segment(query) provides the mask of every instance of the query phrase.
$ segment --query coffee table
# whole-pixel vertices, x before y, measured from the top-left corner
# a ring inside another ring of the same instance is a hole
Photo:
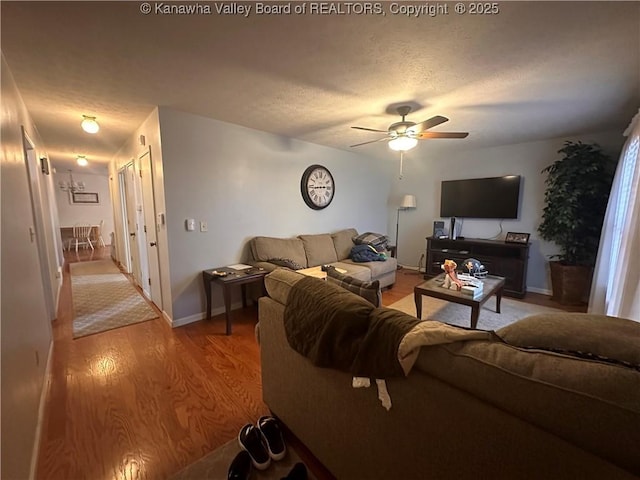
[[[422,314],[422,296],[428,296],[471,307],[471,328],[475,329],[477,325],[481,306],[492,296],[496,294],[496,312],[500,314],[500,307],[505,281],[505,277],[493,276],[489,275],[482,279],[483,285],[483,293],[475,298],[457,291],[443,288],[444,274],[441,274],[414,287],[414,297],[416,306],[417,318],[421,320]]]

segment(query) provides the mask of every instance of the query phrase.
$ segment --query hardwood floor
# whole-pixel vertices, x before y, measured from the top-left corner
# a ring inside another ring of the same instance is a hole
[[[74,340],[72,336],[73,311],[68,263],[108,257],[108,249],[101,249],[92,254],[87,251],[68,255],[57,319],[53,322],[54,342],[50,389],[46,404],[36,479],[164,479],[235,437],[242,426],[270,412],[262,401],[259,352],[254,335],[257,314],[255,306],[233,312],[233,336],[226,336],[224,316],[173,329],[161,318]],[[424,280],[415,272],[400,269],[394,288],[383,291],[383,304],[388,305],[412,293],[414,286]],[[287,442],[293,445],[318,480],[328,480],[333,478],[293,436],[287,434]],[[547,304],[548,300],[528,295],[526,301]]]

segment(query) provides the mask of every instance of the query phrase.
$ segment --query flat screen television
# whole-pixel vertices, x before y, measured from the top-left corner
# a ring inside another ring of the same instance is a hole
[[[441,188],[441,202],[440,217],[517,219],[521,176],[502,176],[504,177],[481,178],[458,180],[442,181]]]

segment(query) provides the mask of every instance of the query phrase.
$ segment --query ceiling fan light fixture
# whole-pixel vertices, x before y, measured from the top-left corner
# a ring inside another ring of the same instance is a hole
[[[88,165],[88,161],[84,155],[78,155],[77,158],[77,164],[80,166],[86,166]]]
[[[407,151],[412,149],[418,144],[418,139],[407,136],[399,136],[394,138],[388,142],[389,148],[395,151]]]
[[[81,126],[84,131],[91,134],[95,134],[99,131],[100,127],[96,120],[96,117],[89,116],[83,115],[83,119],[81,123]]]

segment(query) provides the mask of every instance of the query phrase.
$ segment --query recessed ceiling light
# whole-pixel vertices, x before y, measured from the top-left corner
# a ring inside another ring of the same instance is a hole
[[[81,166],[86,166],[88,165],[88,161],[84,155],[78,155],[77,158],[77,164]]]
[[[96,120],[96,117],[83,115],[83,119],[81,123],[81,126],[84,131],[88,133],[94,134],[98,132],[100,127]]]

